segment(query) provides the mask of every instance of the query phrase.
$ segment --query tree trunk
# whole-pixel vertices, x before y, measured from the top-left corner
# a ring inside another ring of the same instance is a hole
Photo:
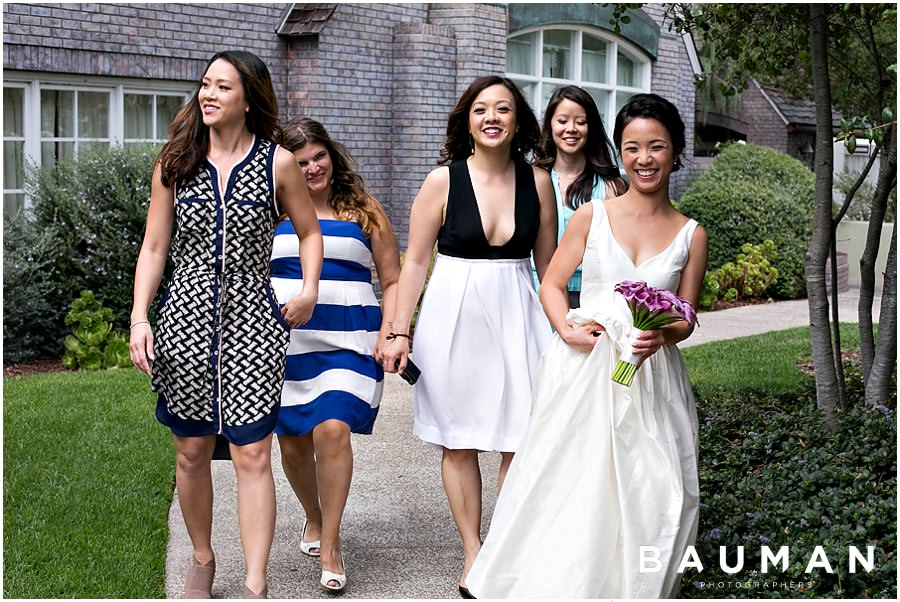
[[[832,412],[839,402],[836,373],[832,353],[832,345],[829,329],[828,302],[825,280],[825,266],[832,240],[833,127],[832,120],[825,5],[814,3],[809,5],[810,15],[809,31],[811,48],[812,76],[816,108],[815,199],[813,231],[805,262],[810,318],[811,343],[815,374],[817,405],[824,411],[831,426],[836,426]]]
[[[879,405],[885,405],[890,396],[891,388],[891,377],[896,368],[897,340],[897,275],[896,252],[897,224],[895,219],[886,266],[879,327],[875,355],[870,374],[865,387],[865,399],[868,404]]]
[[[837,383],[838,399],[838,404],[841,409],[846,409],[848,404],[843,367],[842,350],[840,331],[839,305],[837,250],[837,226],[840,220],[833,220],[831,226],[830,262],[831,266],[831,289],[832,299],[831,303],[832,317],[833,359]]]
[[[863,382],[867,384],[875,355],[875,344],[872,314],[876,281],[875,266],[880,245],[880,241],[885,212],[890,192],[896,183],[897,165],[897,136],[896,123],[887,129],[884,147],[885,151],[882,155],[877,185],[872,204],[865,247],[860,260],[860,288],[858,308],[861,359],[863,371]]]

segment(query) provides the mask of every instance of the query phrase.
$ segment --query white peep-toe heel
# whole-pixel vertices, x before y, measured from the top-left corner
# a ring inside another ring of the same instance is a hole
[[[340,591],[345,587],[347,582],[346,567],[342,553],[340,555],[341,563],[344,573],[340,574],[329,571],[323,569],[320,581],[321,585],[327,589],[333,591]],[[331,582],[335,582],[339,585],[332,585]]]
[[[301,536],[300,549],[303,554],[313,557],[320,557],[320,540],[317,540],[308,542],[302,541],[305,536],[308,523],[309,521],[305,520]]]

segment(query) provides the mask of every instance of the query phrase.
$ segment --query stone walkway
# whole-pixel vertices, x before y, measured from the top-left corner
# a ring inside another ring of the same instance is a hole
[[[456,583],[462,567],[460,545],[440,480],[440,452],[422,445],[412,434],[411,388],[396,375],[387,375],[381,410],[372,436],[353,436],[354,477],[342,529],[343,546],[349,581],[343,598],[458,598]],[[269,569],[269,595],[273,598],[333,598],[318,583],[320,572],[317,561],[298,553],[303,513],[283,473],[275,444],[273,461],[278,502],[278,518]],[[798,300],[700,313],[700,326],[682,346],[686,346],[808,325],[808,301]],[[215,461],[212,468],[215,487],[214,540],[218,569],[213,594],[221,598],[239,597],[244,569],[237,526],[235,476],[231,462]],[[191,548],[176,495],[169,517],[170,536],[166,569],[167,596],[176,598],[181,592],[191,557]],[[485,534],[496,496],[497,454],[481,454],[485,501],[483,528]],[[858,291],[842,292],[840,308],[841,321],[856,322]],[[880,298],[876,298],[875,315],[880,307]]]

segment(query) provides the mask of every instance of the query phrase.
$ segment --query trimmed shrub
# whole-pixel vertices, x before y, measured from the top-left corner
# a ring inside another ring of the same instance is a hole
[[[730,144],[723,149],[710,167],[689,186],[678,205],[679,210],[704,226],[709,236],[709,263],[711,269],[720,267],[735,257],[745,243],[761,243],[767,239],[773,240],[778,256],[773,265],[778,271],[778,280],[771,291],[775,297],[789,299],[805,297],[804,257],[811,236],[814,199],[814,174],[800,162],[775,150],[748,144]]]
[[[64,321],[70,303],[84,290],[93,290],[100,302],[113,311],[113,327],[127,329],[133,293],[133,274],[143,234],[149,201],[152,167],[159,148],[147,145],[98,149],[54,166],[29,173],[27,182],[32,201],[30,214],[19,218],[29,225],[4,225],[4,252],[41,259],[30,262],[19,261],[12,266],[4,260],[5,309],[4,346],[18,339],[35,341],[36,349],[30,356],[61,357],[63,350],[63,340],[68,331]],[[38,321],[30,317],[35,311],[26,304],[10,303],[10,283],[29,281],[35,271],[41,271],[42,298],[46,304]]]
[[[3,258],[3,293],[4,297],[3,328],[3,363],[13,363],[41,357],[58,355],[59,344],[58,331],[50,326],[57,318],[51,306],[52,293],[56,289],[49,275],[56,258],[54,232],[39,228],[23,211],[10,215],[4,215]]]

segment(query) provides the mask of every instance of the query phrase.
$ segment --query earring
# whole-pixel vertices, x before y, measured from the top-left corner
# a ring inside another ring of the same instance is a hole
[[[475,148],[474,139],[474,138],[470,132],[469,134],[469,140],[470,152],[474,153]]]

